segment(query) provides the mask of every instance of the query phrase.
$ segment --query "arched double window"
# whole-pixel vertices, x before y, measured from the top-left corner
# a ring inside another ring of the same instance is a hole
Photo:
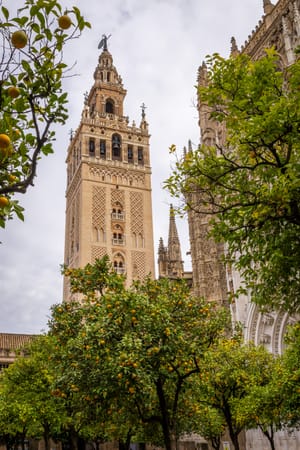
[[[118,224],[116,224],[113,226],[112,235],[112,244],[115,245],[119,246],[119,245],[123,246],[125,242],[124,234],[123,231],[122,227]]]
[[[112,219],[115,220],[119,220],[123,221],[124,219],[124,213],[123,208],[120,202],[116,202],[113,207],[112,210]]]
[[[125,261],[123,255],[120,253],[116,253],[113,257],[113,265],[114,269],[118,274],[122,274],[125,273]]]

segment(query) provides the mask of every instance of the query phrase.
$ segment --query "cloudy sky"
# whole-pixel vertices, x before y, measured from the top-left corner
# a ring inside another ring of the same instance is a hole
[[[0,332],[23,333],[38,333],[47,329],[50,306],[62,300],[62,281],[59,265],[63,263],[66,171],[65,160],[70,130],[78,126],[82,109],[84,92],[90,89],[99,53],[97,47],[103,33],[112,35],[109,41],[109,50],[127,91],[124,114],[139,123],[141,115],[140,105],[144,102],[151,135],[151,151],[155,255],[156,259],[159,236],[167,241],[169,205],[171,201],[167,193],[162,190],[162,183],[169,176],[172,166],[167,148],[173,143],[181,150],[190,139],[195,146],[200,140],[195,106],[197,69],[207,55],[216,52],[228,57],[231,36],[235,36],[239,46],[243,44],[263,14],[263,0],[75,0],[65,1],[64,5],[76,4],[93,27],[65,51],[65,58],[70,62],[76,61],[75,72],[79,75],[68,80],[65,87],[69,93],[69,119],[65,128],[58,128],[54,155],[48,157],[40,163],[35,185],[22,199],[26,212],[25,223],[16,219],[8,223],[6,229],[0,232],[0,291],[1,300]],[[190,269],[190,262],[186,254],[189,249],[186,220],[177,220],[186,270]],[[9,0],[4,0],[4,5],[9,5]]]

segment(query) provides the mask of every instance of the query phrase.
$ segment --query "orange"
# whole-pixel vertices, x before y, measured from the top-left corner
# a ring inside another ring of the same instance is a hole
[[[12,86],[7,89],[8,96],[9,95],[12,99],[16,98],[20,95],[20,91],[18,87],[14,86]]]
[[[63,14],[65,15],[60,16],[58,20],[59,27],[64,30],[69,29],[72,23],[71,19],[67,14]]]
[[[11,183],[16,182],[17,181],[17,177],[15,175],[9,174],[8,178]]]
[[[4,208],[4,207],[8,206],[9,202],[8,198],[3,196],[0,196],[0,208]]]
[[[7,149],[9,147],[11,142],[9,136],[8,136],[5,134],[0,134],[0,149]]]
[[[19,31],[16,31],[12,34],[11,39],[12,44],[15,48],[20,49],[24,48],[26,46],[28,38],[25,32],[21,30],[17,30]]]

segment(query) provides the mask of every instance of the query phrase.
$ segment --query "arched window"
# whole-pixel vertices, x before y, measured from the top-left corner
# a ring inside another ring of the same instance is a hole
[[[112,99],[107,99],[106,101],[105,108],[105,112],[110,114],[114,114],[114,103]]]
[[[138,246],[139,248],[143,248],[144,247],[144,243],[143,236],[140,232],[138,235]]]
[[[138,164],[139,164],[143,165],[144,163],[144,156],[143,149],[142,147],[138,147]]]
[[[114,269],[118,274],[122,274],[125,273],[125,261],[123,255],[120,253],[116,253],[113,257],[113,265]]]
[[[89,154],[92,156],[96,155],[95,154],[95,139],[91,138],[89,140]]]
[[[106,141],[101,139],[100,142],[100,158],[102,159],[106,159]]]
[[[135,247],[136,249],[137,245],[137,237],[136,233],[133,233],[132,236],[132,243],[133,247]]]
[[[133,147],[132,145],[128,145],[128,153],[127,151],[128,161],[129,163],[133,163],[134,157],[133,151]]]
[[[106,242],[106,236],[105,231],[102,227],[100,230],[100,241],[102,242]]]
[[[99,231],[97,227],[94,227],[93,230],[93,240],[96,242],[100,241],[99,240]]]
[[[115,160],[121,160],[121,136],[117,134],[113,134],[112,139],[112,159]]]
[[[115,224],[112,231],[112,244],[115,245],[119,246],[119,245],[123,246],[125,242],[125,240],[122,227],[118,224]]]
[[[120,202],[116,202],[113,206],[112,211],[112,216],[111,216],[113,220],[119,220],[123,221],[124,219],[124,215],[123,208]]]

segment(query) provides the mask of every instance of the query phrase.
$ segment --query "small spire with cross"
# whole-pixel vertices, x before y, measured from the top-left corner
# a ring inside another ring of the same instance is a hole
[[[145,111],[147,107],[146,106],[144,103],[144,101],[141,106],[140,105],[142,112],[142,119],[145,120]]]

